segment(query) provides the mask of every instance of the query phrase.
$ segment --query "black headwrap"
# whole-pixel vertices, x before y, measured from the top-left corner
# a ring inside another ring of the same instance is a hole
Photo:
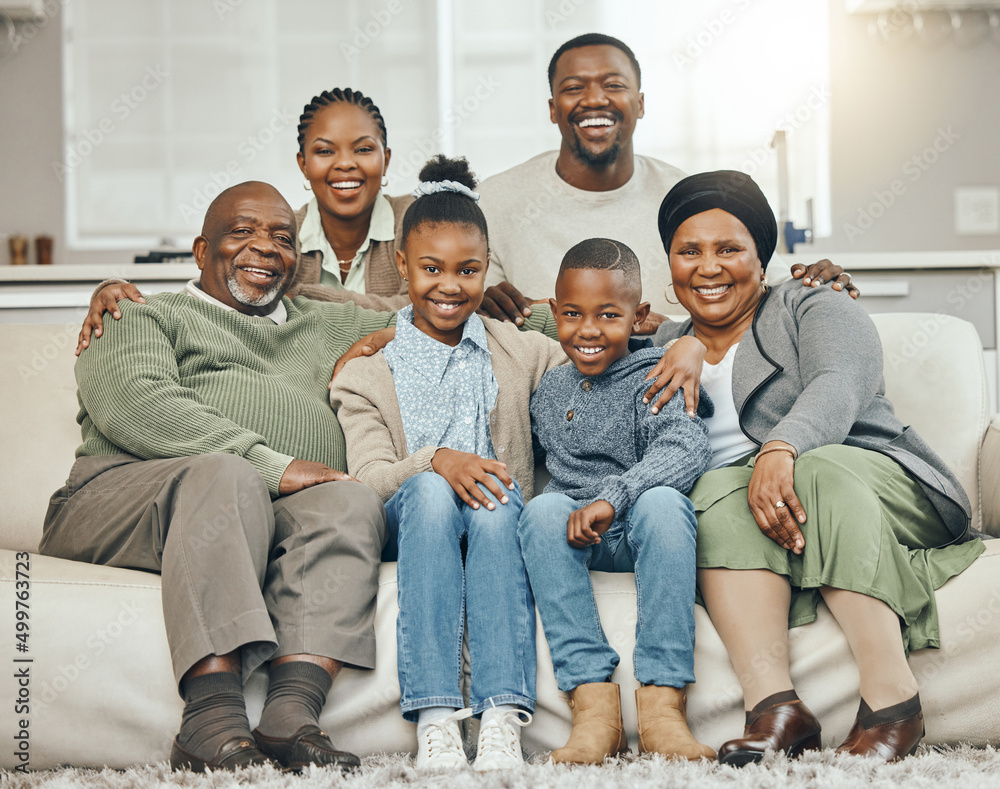
[[[761,264],[765,270],[777,244],[777,226],[774,215],[765,197],[755,182],[744,173],[730,170],[721,170],[689,176],[677,183],[668,193],[661,204],[658,215],[658,228],[664,248],[669,256],[672,239],[679,226],[690,217],[706,211],[718,208],[730,213],[744,224],[754,241]]]

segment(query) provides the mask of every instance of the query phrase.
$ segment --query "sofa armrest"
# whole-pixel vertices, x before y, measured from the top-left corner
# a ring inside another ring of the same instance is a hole
[[[982,531],[1000,538],[1000,414],[994,416],[986,432],[981,449],[980,478],[982,482],[980,486],[982,502]]]

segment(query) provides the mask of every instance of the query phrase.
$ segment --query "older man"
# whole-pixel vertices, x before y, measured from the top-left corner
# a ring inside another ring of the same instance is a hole
[[[52,496],[40,551],[57,557],[160,572],[163,608],[174,671],[186,707],[170,757],[173,768],[231,768],[273,760],[292,770],[313,763],[347,768],[359,764],[356,756],[337,750],[317,722],[333,679],[343,665],[374,666],[374,613],[379,557],[385,537],[385,513],[377,496],[347,475],[344,436],[327,400],[327,386],[335,361],[357,338],[388,325],[392,316],[343,305],[282,298],[295,267],[295,222],[290,208],[274,187],[252,181],[226,190],[211,204],[193,250],[202,275],[182,292],[150,296],[144,305],[122,302],[120,321],[109,322],[102,340],[81,356],[76,366],[83,440],[66,486]],[[258,728],[251,734],[244,701],[243,681],[255,667],[270,660],[270,689]]]
[[[679,169],[656,159],[634,154],[632,137],[637,121],[645,115],[640,66],[632,50],[621,40],[602,34],[584,34],[565,43],[553,54],[548,71],[551,94],[548,113],[563,137],[558,151],[545,152],[480,184],[481,205],[490,226],[491,260],[483,309],[495,318],[522,323],[531,303],[554,296],[554,281],[564,253],[584,238],[602,236],[622,241],[635,251],[643,265],[643,292],[649,294],[654,311],[683,315],[662,296],[670,280],[668,263],[657,230],[657,210],[666,193],[685,175]],[[804,285],[840,277],[837,288],[849,287],[850,276],[825,259],[807,270],[797,263],[793,276],[805,274]],[[783,280],[790,276],[787,265],[772,262],[772,279]],[[662,317],[653,315],[646,328],[653,332]]]

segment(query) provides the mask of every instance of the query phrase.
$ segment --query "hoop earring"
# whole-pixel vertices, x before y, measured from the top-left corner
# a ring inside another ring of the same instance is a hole
[[[674,301],[669,298],[668,293],[673,290],[673,284],[671,281],[666,287],[664,291],[664,298],[667,303],[673,305],[678,305],[680,304],[679,300]]]
[[[383,176],[381,184],[382,187],[387,187],[388,183],[388,179],[389,180],[387,175],[383,175]]]
[[[310,183],[308,179],[304,179],[303,184],[303,188],[307,191],[312,191],[312,188]]]

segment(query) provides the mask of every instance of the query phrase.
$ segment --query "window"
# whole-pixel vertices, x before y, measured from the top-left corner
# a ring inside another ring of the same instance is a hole
[[[274,183],[296,208],[308,199],[295,162],[298,115],[313,95],[336,86],[352,86],[370,95],[385,115],[393,155],[388,194],[411,190],[422,162],[438,151],[464,154],[483,178],[559,145],[558,133],[548,120],[546,70],[550,56],[564,40],[595,29],[622,38],[635,50],[643,69],[646,116],[636,131],[635,151],[667,160],[687,171],[732,167],[746,170],[777,201],[777,160],[768,143],[778,127],[789,131],[792,218],[802,221],[805,197],[815,196],[820,230],[829,227],[828,128],[829,94],[826,3],[789,0],[729,0],[711,3],[613,2],[609,0],[506,0],[502,3],[444,0],[66,0],[64,15],[65,157],[52,166],[66,186],[68,241],[74,248],[144,248],[166,239],[184,246],[197,234],[206,204],[226,185],[253,178]]]

